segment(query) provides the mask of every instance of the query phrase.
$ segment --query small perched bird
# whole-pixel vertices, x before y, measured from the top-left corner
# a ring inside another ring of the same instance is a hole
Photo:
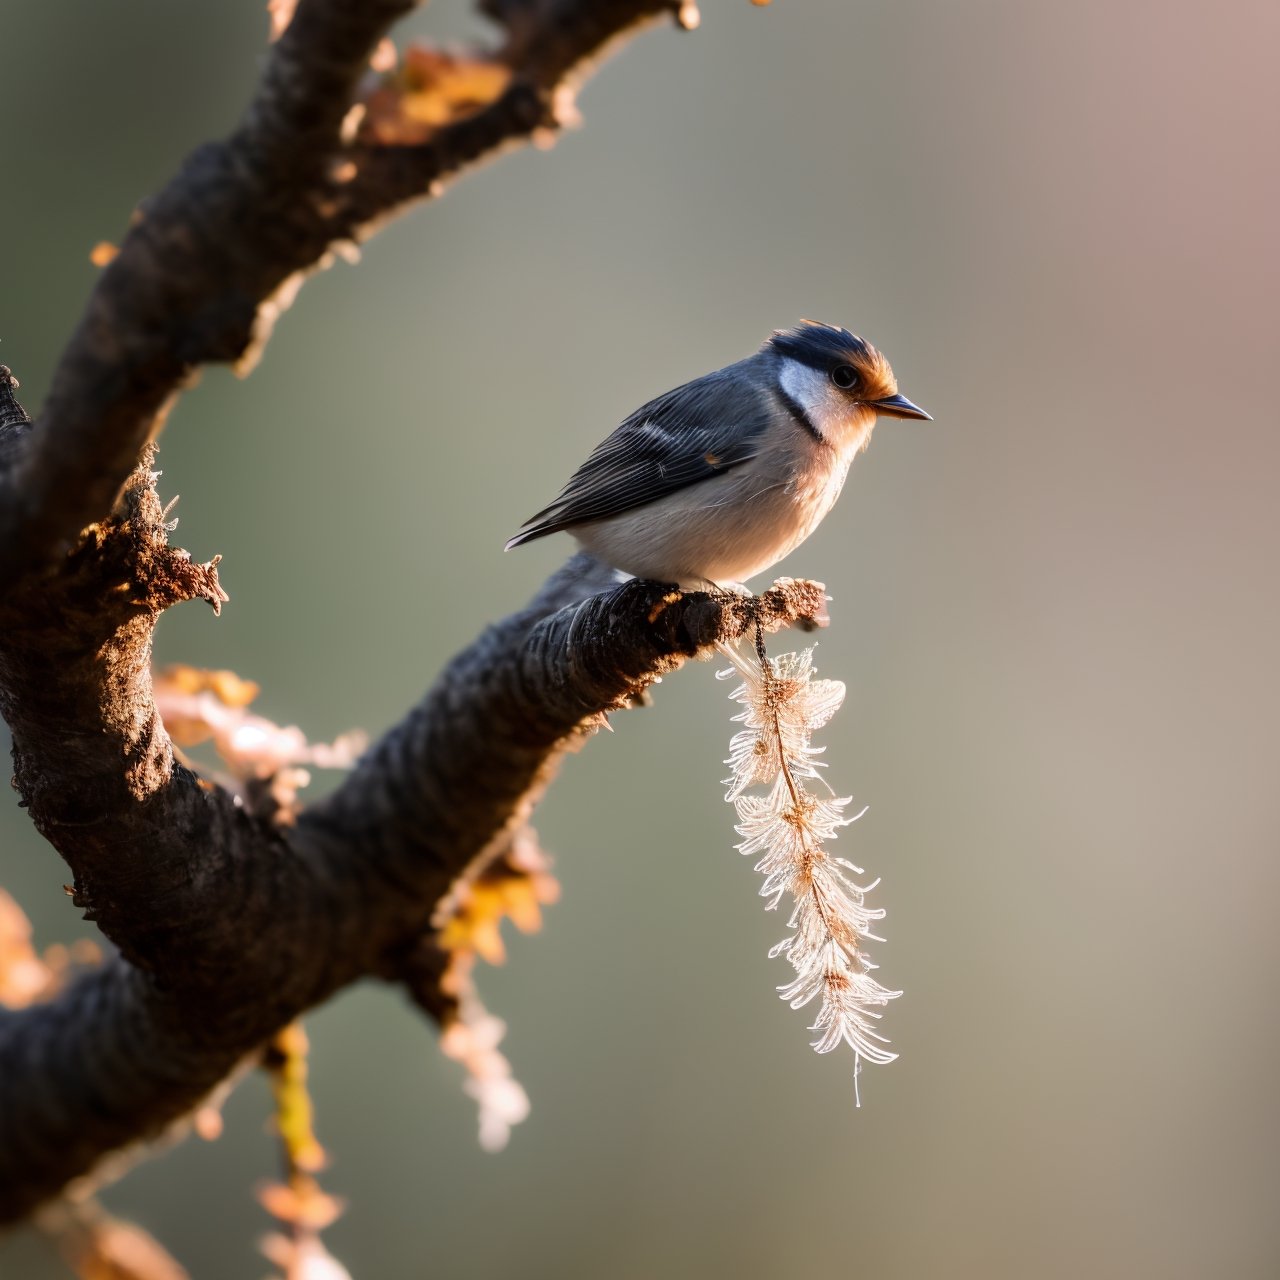
[[[792,329],[776,331],[755,354],[661,395],[630,415],[571,477],[555,501],[529,519],[505,549],[565,529],[586,551],[626,574],[690,588],[739,585],[779,561],[812,533],[837,499],[854,456],[867,446],[878,415],[928,420],[931,416],[900,394],[889,362],[869,343],[842,328],[806,320]]]

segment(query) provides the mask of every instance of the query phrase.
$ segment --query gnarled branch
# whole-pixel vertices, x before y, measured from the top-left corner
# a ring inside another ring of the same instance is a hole
[[[280,1026],[358,977],[395,977],[454,879],[528,815],[564,751],[599,724],[601,714],[632,704],[655,678],[751,629],[824,620],[825,596],[820,585],[785,580],[757,599],[678,593],[646,581],[609,586],[613,574],[583,554],[570,561],[524,610],[490,628],[452,661],[423,701],[370,751],[337,791],[286,829],[245,812],[230,795],[177,764],[150,695],[151,630],[162,607],[183,598],[218,600],[215,566],[200,566],[168,545],[150,470],[131,479],[119,515],[88,530],[65,562],[8,599],[0,610],[0,699],[13,733],[17,783],[34,822],[72,867],[75,896],[121,953],[53,1000],[0,1018],[0,1221],[20,1216],[120,1144],[154,1135],[191,1107]]]
[[[571,561],[525,610],[492,627],[452,662],[423,701],[371,750],[337,791],[287,828],[271,823],[177,762],[151,693],[150,638],[160,611],[184,599],[221,603],[216,560],[201,565],[170,545],[148,463],[136,465],[176,396],[203,362],[252,360],[290,289],[341,241],[356,239],[469,164],[558,121],[558,103],[592,57],[634,26],[678,7],[669,0],[486,0],[507,33],[497,58],[511,71],[497,100],[412,146],[378,146],[345,127],[371,48],[415,0],[304,0],[271,53],[254,102],[232,138],[197,150],[168,188],[147,205],[95,289],[35,425],[20,410],[7,369],[0,373],[0,708],[13,732],[16,783],[34,822],[72,868],[75,900],[118,947],[118,954],[47,1002],[0,1015],[0,1222],[17,1219],[123,1145],[155,1136],[199,1101],[285,1023],[361,976],[407,977],[435,907],[461,872],[505,845],[547,784],[559,758],[611,710],[633,704],[656,677],[750,629],[824,620],[822,587],[786,580],[756,600],[672,592],[654,583],[614,584],[611,572],[583,555]]]
[[[37,427],[0,467],[0,590],[65,548],[83,526],[107,514],[146,443],[155,436],[175,398],[204,362],[251,363],[304,275],[325,264],[335,244],[360,240],[411,203],[440,193],[446,180],[502,148],[559,126],[557,103],[609,44],[647,21],[682,8],[667,0],[502,0],[487,7],[507,28],[506,44],[493,55],[511,70],[508,88],[493,104],[438,129],[427,143],[413,146],[373,146],[343,129],[371,52],[393,22],[416,7],[418,0],[300,0],[291,22],[271,50],[257,91],[241,125],[230,138],[198,148],[166,188],[143,206],[113,261],[107,266],[57,368]]]

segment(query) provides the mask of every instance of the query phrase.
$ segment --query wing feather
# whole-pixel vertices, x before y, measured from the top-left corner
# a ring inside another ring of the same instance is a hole
[[[507,548],[583,523],[615,515],[657,501],[693,484],[709,481],[756,457],[775,408],[774,398],[760,382],[751,359],[704,376],[660,396],[632,413],[589,457],[568,481],[555,501],[529,518]]]

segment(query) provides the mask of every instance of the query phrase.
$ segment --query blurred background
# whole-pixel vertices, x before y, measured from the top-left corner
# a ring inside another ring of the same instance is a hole
[[[651,395],[742,355],[801,315],[845,324],[879,344],[933,423],[883,422],[832,517],[779,571],[825,580],[834,599],[817,667],[850,686],[846,707],[825,732],[832,781],[871,809],[839,850],[883,879],[882,979],[906,991],[884,1020],[901,1060],[864,1073],[855,1110],[851,1054],[812,1055],[805,1020],[774,997],[785,916],[765,915],[721,795],[732,708],[710,665],[687,667],[567,765],[536,819],[564,887],[539,937],[512,939],[508,965],[479,973],[534,1111],[502,1155],[482,1154],[459,1072],[400,994],[368,984],[308,1018],[326,1185],[351,1205],[325,1238],[358,1280],[709,1277],[1268,1277],[1280,1274],[1279,935],[1280,752],[1276,354],[1279,8],[1271,3],[848,0],[840,5],[707,0],[698,33],[657,28],[627,46],[583,92],[584,130],[479,171],[306,287],[247,382],[215,369],[180,404],[162,440],[163,494],[181,494],[179,542],[201,559],[220,552],[231,602],[220,619],[191,604],[161,622],[157,658],[230,668],[263,684],[259,709],[316,737],[388,726],[485,623],[518,607],[571,549],[563,536],[503,556],[501,544],[623,416]],[[198,142],[231,129],[262,65],[266,20],[259,4],[7,0],[3,13],[6,198],[0,208],[0,350],[33,413],[95,276],[88,257]],[[190,1143],[140,1168],[105,1199],[158,1234],[200,1280],[263,1275],[254,1185],[277,1174],[264,1083],[250,1078],[231,1099],[221,1140]],[[60,889],[67,873],[3,792],[0,878],[32,915],[42,945],[88,930]],[[0,1242],[0,1275],[45,1280],[68,1273],[29,1229]],[[453,0],[423,11],[409,31],[463,41],[485,29]]]

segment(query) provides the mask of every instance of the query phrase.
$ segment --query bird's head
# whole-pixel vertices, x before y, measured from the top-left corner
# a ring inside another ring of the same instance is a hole
[[[856,446],[864,448],[877,415],[928,420],[931,416],[898,392],[897,382],[888,361],[874,346],[844,328],[813,321],[803,321],[792,329],[775,331],[762,349],[778,358],[780,388],[802,408],[825,439],[845,438],[851,429],[857,434]]]

